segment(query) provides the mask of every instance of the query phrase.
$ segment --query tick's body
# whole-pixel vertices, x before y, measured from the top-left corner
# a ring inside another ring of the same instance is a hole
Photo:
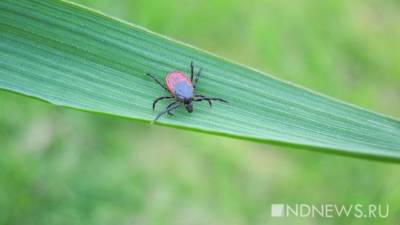
[[[193,62],[190,65],[191,75],[190,81],[183,72],[177,71],[173,71],[166,74],[165,81],[166,87],[156,78],[152,74],[147,74],[161,86],[171,94],[171,96],[163,96],[156,99],[153,103],[153,111],[155,108],[155,106],[158,101],[164,99],[170,99],[174,98],[176,100],[168,105],[165,110],[158,114],[154,121],[155,121],[161,116],[166,113],[173,115],[171,112],[172,110],[178,108],[182,103],[190,114],[193,110],[192,101],[202,101],[204,100],[208,102],[210,106],[212,105],[211,101],[214,100],[225,102],[228,102],[220,98],[208,97],[198,94],[194,94],[202,69],[200,68],[195,77],[194,83],[193,81],[194,75],[194,69]]]
[[[194,89],[191,80],[188,79],[184,74],[184,73],[178,71],[174,71],[168,73],[165,78],[165,83],[169,92],[171,93],[171,95],[182,100],[186,98],[189,99],[189,98],[193,98],[193,93]]]

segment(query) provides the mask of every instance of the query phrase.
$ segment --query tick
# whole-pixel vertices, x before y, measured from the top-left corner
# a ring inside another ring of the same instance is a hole
[[[163,96],[155,99],[152,106],[153,110],[154,110],[157,102],[164,99],[174,99],[174,101],[167,106],[164,110],[157,115],[153,122],[157,121],[161,116],[167,113],[169,115],[174,115],[171,111],[177,108],[182,105],[186,108],[187,112],[192,113],[193,111],[193,106],[192,102],[203,101],[208,101],[210,108],[212,105],[212,101],[219,101],[223,102],[228,103],[227,101],[221,98],[211,97],[207,97],[200,94],[196,94],[196,88],[201,74],[202,68],[199,69],[195,75],[194,72],[194,65],[191,61],[190,67],[190,71],[191,75],[190,80],[184,73],[180,71],[176,71],[168,72],[165,77],[165,85],[161,82],[154,76],[149,73],[146,74],[150,77],[156,82],[164,89],[169,92],[170,96]]]

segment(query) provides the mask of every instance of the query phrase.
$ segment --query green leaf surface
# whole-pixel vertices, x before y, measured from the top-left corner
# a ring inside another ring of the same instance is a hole
[[[154,113],[151,108],[152,101],[159,96],[168,94],[144,74],[148,71],[162,80],[167,71],[180,70],[189,74],[189,63],[193,60],[197,69],[203,67],[203,75],[199,83],[198,92],[204,95],[225,98],[230,104],[216,102],[210,110],[206,102],[195,102],[193,114],[189,114],[182,108],[178,109],[175,116],[165,116],[160,119],[158,124],[183,128],[245,139],[350,155],[395,161],[400,161],[400,124],[398,120],[367,111],[309,91],[279,80],[259,71],[231,62],[203,51],[159,35],[140,27],[123,22],[68,2],[45,0],[1,0],[0,5],[0,88],[38,98],[54,104],[83,110],[125,117],[143,121],[152,121],[159,111],[168,104],[168,100],[160,104]]]

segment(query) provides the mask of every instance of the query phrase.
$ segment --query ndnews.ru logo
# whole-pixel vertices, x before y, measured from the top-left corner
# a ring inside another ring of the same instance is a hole
[[[271,217],[318,217],[323,218],[344,217],[367,218],[387,218],[389,215],[389,204],[347,204],[349,205],[342,204],[322,204],[318,205],[310,204],[271,204]]]

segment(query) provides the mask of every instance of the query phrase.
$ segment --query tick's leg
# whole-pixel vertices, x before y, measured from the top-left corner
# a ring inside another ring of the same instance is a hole
[[[169,108],[174,104],[176,103],[176,101],[171,103],[166,107],[168,109]],[[174,115],[172,112],[168,111],[167,110],[168,115]]]
[[[212,103],[211,100],[206,99],[202,99],[206,96],[200,95],[195,95],[195,97],[199,97],[201,98],[196,98],[192,101],[201,101],[206,100],[209,104],[210,107],[212,107]]]
[[[156,77],[149,73],[146,74],[150,77],[156,82],[163,88],[168,91],[169,91],[166,86],[159,81]]]
[[[195,99],[195,100],[199,99],[204,100],[219,101],[227,103],[229,103],[229,102],[221,98],[211,97],[199,97]]]
[[[192,60],[190,64],[191,76],[191,81],[193,82],[194,68],[194,64]]]
[[[219,101],[226,103],[230,103],[229,102],[221,98],[211,97],[206,97],[203,99],[208,100],[206,99],[210,100]]]
[[[195,79],[195,80],[193,84],[193,88],[196,89],[197,84],[199,80],[202,70],[202,68],[200,68],[197,73]]]
[[[175,101],[177,102],[173,102],[173,104],[169,104],[171,105],[165,109],[165,110],[158,114],[156,118],[153,121],[153,123],[159,119],[160,117],[166,113],[170,112],[170,111],[179,107],[181,103],[182,102]]]
[[[161,100],[166,99],[175,98],[172,96],[163,96],[161,97],[160,97],[154,100],[153,105],[153,112],[155,109],[156,103]]]

